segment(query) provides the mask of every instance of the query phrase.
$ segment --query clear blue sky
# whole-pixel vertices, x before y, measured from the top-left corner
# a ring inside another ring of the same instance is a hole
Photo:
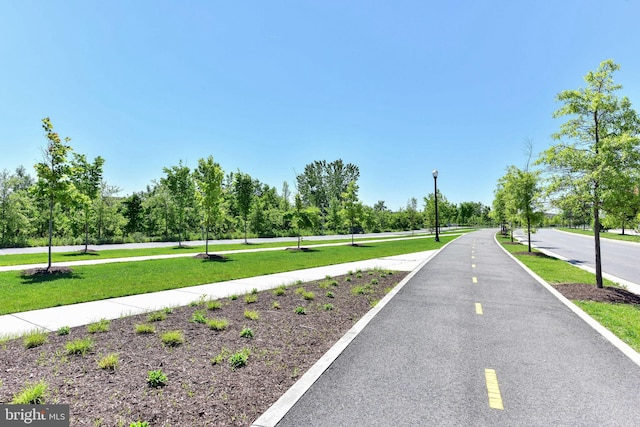
[[[162,176],[162,168],[183,161],[192,168],[200,157],[213,156],[226,172],[240,170],[280,190],[285,180],[293,190],[296,176],[311,161],[342,159],[360,166],[360,198],[369,206],[382,199],[393,210],[404,207],[412,196],[420,202],[433,188],[432,169],[439,169],[438,187],[450,202],[479,201],[490,206],[496,182],[510,164],[525,166],[524,138],[533,140],[535,153],[544,150],[562,121],[552,118],[558,91],[583,87],[583,76],[609,57],[622,66],[615,78],[637,109],[640,102],[640,4],[639,0],[447,1],[314,0],[310,1],[72,1],[26,0],[0,2],[0,170],[24,165],[34,177],[33,164],[41,160],[41,149],[47,145],[39,121],[48,115],[61,136],[69,136],[75,152],[105,157],[104,175],[107,183],[121,187],[123,196],[141,190]]]

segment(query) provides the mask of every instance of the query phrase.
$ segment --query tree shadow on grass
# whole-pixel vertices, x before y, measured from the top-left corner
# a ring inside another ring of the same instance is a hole
[[[210,254],[200,253],[196,255],[193,258],[200,259],[204,262],[225,262],[232,261],[232,260],[225,256],[216,254]]]
[[[299,247],[301,248],[295,247],[288,247],[284,249],[286,250],[285,251],[293,253],[309,253],[318,252],[318,250],[316,249],[311,248],[307,247]]]
[[[94,250],[90,250],[86,251],[86,252],[83,250],[78,252],[66,253],[61,256],[65,257],[72,258],[86,255],[93,256],[100,256],[99,252]]]
[[[80,279],[81,275],[74,272],[70,267],[52,267],[48,270],[45,268],[36,268],[22,271],[21,274],[22,283],[27,285],[51,282],[62,279]]]

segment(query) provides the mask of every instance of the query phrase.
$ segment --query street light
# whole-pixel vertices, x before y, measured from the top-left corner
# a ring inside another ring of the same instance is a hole
[[[437,184],[438,170],[434,169],[432,173],[434,180],[434,189],[435,211],[435,241],[438,242],[440,241],[439,237],[438,222],[438,210],[437,189]]]

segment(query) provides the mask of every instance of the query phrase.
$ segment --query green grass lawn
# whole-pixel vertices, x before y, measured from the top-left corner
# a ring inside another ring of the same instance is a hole
[[[640,243],[640,236],[627,234],[623,235],[618,233],[606,232],[601,232],[599,237],[609,239]],[[568,228],[558,228],[558,230],[579,234],[585,235],[593,237],[594,235],[593,230],[587,230]]]
[[[612,332],[635,350],[640,352],[640,307],[632,304],[616,304],[588,301],[581,301],[575,300],[571,301]],[[526,252],[528,248],[524,245],[516,245],[506,244],[510,239],[499,236],[498,241],[510,252],[529,268],[550,284],[567,283],[585,283],[595,285],[595,275],[563,261],[549,257],[542,257],[514,254],[518,252]],[[604,278],[604,286],[615,286],[616,284]]]
[[[33,277],[22,276],[19,271],[0,273],[0,314],[4,314],[102,299],[151,292],[267,274],[415,252],[437,249],[456,236],[443,236],[439,243],[430,238],[425,238],[373,243],[355,247],[346,245],[313,248],[309,252],[275,251],[230,254],[224,262],[202,260],[190,257],[74,267],[71,275],[48,277],[41,276]]]
[[[52,263],[88,260],[120,258],[188,253],[204,253],[206,246],[190,246],[189,242],[185,242],[183,247],[174,247],[131,249],[101,250],[87,254],[80,252],[70,252],[52,253]],[[282,247],[295,247],[298,242],[253,243],[249,240],[250,244],[209,244],[209,253],[214,253],[233,250],[254,249]],[[12,255],[0,255],[0,266],[6,266],[36,264],[46,264],[48,259],[47,252],[36,254]],[[327,240],[303,240],[302,244],[306,247],[323,244],[344,243],[352,241],[350,236],[345,236],[345,239]],[[355,242],[369,240],[390,240],[400,238],[396,236],[382,236],[371,238],[356,238]],[[402,238],[413,237],[417,238],[426,236],[417,232],[414,236],[399,237]],[[451,233],[467,232],[471,230],[457,231]]]

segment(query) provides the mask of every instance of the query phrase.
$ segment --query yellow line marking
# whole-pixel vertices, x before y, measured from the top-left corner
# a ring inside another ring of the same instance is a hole
[[[478,281],[477,277],[472,277],[472,282],[474,283],[478,283]]]
[[[494,369],[485,369],[485,377],[488,396],[489,404],[489,408],[495,409],[504,410],[503,403],[499,387],[496,373]]]
[[[474,264],[472,264],[472,268],[476,268],[476,265]]]
[[[472,255],[471,258],[474,259],[475,259],[475,256]]]
[[[481,303],[475,303],[475,306],[476,314],[481,315],[483,314],[483,309]]]

